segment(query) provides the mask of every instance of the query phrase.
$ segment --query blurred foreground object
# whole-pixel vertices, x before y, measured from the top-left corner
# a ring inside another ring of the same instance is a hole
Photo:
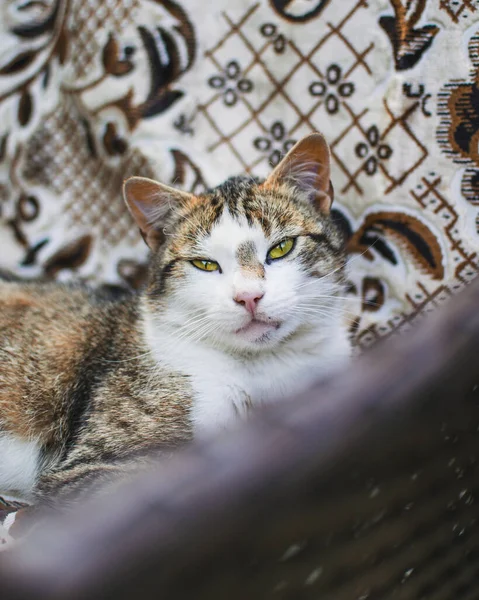
[[[479,570],[478,496],[479,420],[479,279],[413,332],[381,344],[358,359],[346,373],[289,402],[267,408],[252,421],[224,438],[189,448],[101,501],[86,503],[75,512],[55,519],[13,550],[0,555],[0,585],[3,600],[169,598],[264,600],[269,598],[339,600],[407,599],[456,600],[477,597]]]

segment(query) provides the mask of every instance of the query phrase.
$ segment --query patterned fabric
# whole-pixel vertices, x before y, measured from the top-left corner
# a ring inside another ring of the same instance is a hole
[[[25,277],[78,278],[137,288],[144,280],[147,251],[121,199],[122,180],[131,174],[150,176],[197,193],[239,172],[263,177],[297,139],[313,130],[323,131],[332,147],[336,216],[350,238],[352,308],[357,342],[364,347],[382,336],[410,327],[411,321],[463,288],[479,271],[479,0],[434,0],[196,0],[4,0],[0,4],[0,265]],[[0,498],[0,550],[28,523],[28,510],[18,503]]]
[[[25,276],[74,277],[136,287],[143,281],[147,251],[121,199],[122,179],[131,174],[151,176],[196,192],[241,172],[264,176],[297,139],[313,130],[323,131],[332,147],[336,215],[350,237],[352,310],[355,318],[355,333],[360,346],[410,325],[412,319],[439,304],[473,279],[479,269],[479,3],[475,0],[237,0],[48,0],[4,0],[0,6],[0,196],[2,249],[0,264]]]

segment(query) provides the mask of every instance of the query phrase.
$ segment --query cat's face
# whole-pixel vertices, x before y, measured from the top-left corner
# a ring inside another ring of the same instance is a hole
[[[233,178],[209,193],[198,197],[182,194],[170,201],[167,211],[160,215],[156,209],[148,218],[163,225],[152,232],[145,232],[155,250],[151,263],[151,273],[148,297],[151,310],[177,329],[178,335],[193,340],[204,340],[213,345],[233,351],[257,352],[274,347],[297,332],[319,327],[338,315],[336,296],[341,293],[344,258],[341,236],[331,222],[329,214],[311,200],[310,192],[291,179],[278,181],[276,173],[275,181],[269,180],[262,184],[248,178]]]

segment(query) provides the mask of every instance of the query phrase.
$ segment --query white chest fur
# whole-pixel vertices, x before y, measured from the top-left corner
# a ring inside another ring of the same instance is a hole
[[[10,492],[19,493],[24,496],[28,496],[34,485],[39,466],[40,450],[40,445],[33,441],[24,441],[12,435],[0,432],[0,490],[3,492]]]
[[[341,365],[349,358],[350,346],[345,329],[334,328],[334,331],[313,331],[306,337],[284,346],[276,352],[262,354],[246,359],[236,357],[203,345],[192,344],[186,340],[180,343],[165,333],[153,346],[157,360],[189,376],[194,390],[194,396],[191,416],[196,437],[203,437],[213,432],[227,428],[239,419],[244,419],[251,408],[290,396],[307,389],[317,379]]]
[[[289,396],[311,384],[315,365],[311,362],[301,365],[290,356],[282,358],[276,356],[274,361],[258,357],[245,363],[224,359],[215,361],[214,373],[209,374],[190,372],[196,395],[192,410],[192,419],[196,436],[201,436],[226,428],[239,419],[245,419],[251,408]]]

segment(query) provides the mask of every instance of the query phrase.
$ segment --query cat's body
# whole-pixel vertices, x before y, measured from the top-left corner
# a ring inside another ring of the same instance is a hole
[[[0,447],[5,446],[0,463],[0,489],[11,488],[28,495],[41,472],[71,469],[71,477],[78,476],[78,467],[120,458],[147,447],[172,447],[191,438],[191,427],[188,414],[191,403],[191,388],[185,376],[159,364],[154,359],[143,339],[139,296],[114,302],[97,301],[94,293],[80,288],[69,288],[65,286],[3,283],[0,287],[0,344],[2,359],[0,374]],[[9,453],[6,437],[16,442]],[[31,474],[27,477],[18,477],[21,472]],[[19,442],[28,443],[21,451]],[[49,486],[45,479],[43,486],[47,492]]]
[[[306,196],[312,191],[310,165],[305,189],[290,181],[277,169],[264,184],[239,177],[200,197],[191,196],[136,177],[124,195],[152,250],[149,285],[143,294],[111,302],[86,289],[48,284],[0,283],[0,490],[13,490],[27,495],[33,490],[39,498],[68,497],[92,484],[128,470],[150,450],[169,450],[188,440],[229,426],[253,407],[299,392],[343,361],[349,354],[349,341],[342,311],[344,253],[340,236],[326,211],[319,210]],[[315,188],[322,203],[325,183],[321,180]],[[300,151],[301,165],[310,164]]]

